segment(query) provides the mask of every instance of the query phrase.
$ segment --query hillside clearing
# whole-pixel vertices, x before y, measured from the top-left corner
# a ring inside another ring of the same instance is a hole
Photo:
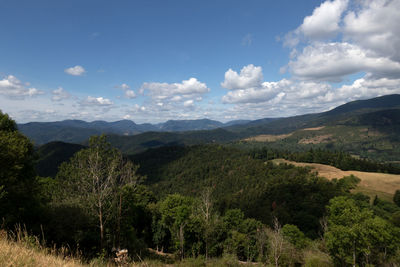
[[[366,172],[356,171],[343,171],[333,166],[315,163],[305,163],[290,161],[283,159],[276,159],[272,161],[277,164],[284,163],[291,164],[296,166],[305,167],[310,167],[319,174],[318,175],[326,178],[330,180],[335,178],[339,179],[345,176],[353,175],[361,179],[361,180],[357,188],[353,191],[357,192],[361,192],[372,197],[376,195],[381,198],[386,200],[391,201],[396,190],[400,189],[400,175],[381,173]]]

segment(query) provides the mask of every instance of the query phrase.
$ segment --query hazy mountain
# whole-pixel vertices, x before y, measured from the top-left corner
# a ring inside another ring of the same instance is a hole
[[[177,132],[162,132],[154,131],[131,135],[110,134],[107,138],[112,145],[118,148],[125,154],[136,154],[151,148],[179,146],[212,143],[229,143],[236,140],[233,144],[248,147],[258,147],[267,145],[271,149],[294,151],[306,151],[311,147],[339,151],[345,151],[354,155],[377,160],[397,162],[400,154],[400,95],[391,95],[367,100],[351,102],[327,112],[277,119],[265,119],[248,122],[243,120],[241,125],[237,124],[233,126],[208,130]],[[115,132],[121,131],[132,132],[144,125],[138,125],[130,121],[121,121],[110,123],[99,121],[89,123],[72,120],[52,123],[48,125],[36,122],[35,133],[49,139],[51,130],[68,140],[69,134],[81,137],[85,141],[84,136],[92,133],[99,133],[102,129],[106,131],[111,124]],[[57,142],[52,142],[38,147],[39,159],[37,166],[40,176],[54,176],[60,163],[66,160],[84,146]],[[251,138],[244,140],[244,138],[260,135],[271,134],[289,133],[274,141],[255,141]],[[180,126],[178,121],[170,121],[166,124],[165,129],[171,129],[172,125],[177,125],[175,129],[183,129],[197,126],[192,124],[196,121],[183,121]],[[202,127],[220,125],[218,122],[207,120],[200,120]],[[146,125],[147,129],[158,129],[162,126]],[[92,130],[93,125],[97,126],[97,130]],[[44,132],[40,133],[41,128]]]
[[[56,122],[35,122],[18,125],[20,131],[29,137],[37,144],[42,144],[54,141],[61,141],[73,143],[84,143],[91,135],[110,134],[117,145],[122,147],[122,141],[117,141],[119,135],[127,143],[132,144],[131,149],[124,145],[126,151],[133,152],[135,147],[141,150],[147,147],[154,147],[177,143],[184,144],[195,144],[207,142],[227,142],[262,134],[286,134],[300,129],[338,123],[353,116],[374,112],[379,110],[400,108],[400,94],[384,96],[366,100],[353,101],[326,112],[283,118],[268,118],[251,121],[240,120],[223,123],[209,119],[191,120],[170,120],[164,123],[156,124],[137,124],[129,120],[124,120],[113,122],[98,121],[88,122],[77,120],[68,120]],[[372,120],[379,121],[380,119],[375,116]],[[370,124],[374,121],[363,121]]]
[[[81,143],[86,141],[90,136],[103,134],[122,135],[135,135],[146,132],[178,132],[189,131],[210,130],[232,125],[245,123],[249,121],[232,121],[225,124],[218,121],[206,119],[201,119],[197,120],[170,120],[166,122],[157,124],[151,124],[147,123],[143,124],[137,124],[130,120],[123,120],[112,122],[100,121],[87,122],[80,120],[68,120],[52,122],[32,122],[18,125],[19,130],[31,139],[37,145],[43,144],[54,141],[61,141],[73,143]]]
[[[204,130],[209,130],[217,128],[220,128],[224,126],[224,124],[218,121],[206,119],[201,119],[199,120],[168,120],[167,122],[160,124],[159,129],[162,131],[183,131]]]

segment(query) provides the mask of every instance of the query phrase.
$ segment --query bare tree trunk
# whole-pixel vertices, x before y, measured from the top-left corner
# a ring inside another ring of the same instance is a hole
[[[99,201],[99,218],[100,234],[100,244],[102,250],[104,247],[104,232],[103,217],[101,201]]]
[[[283,242],[284,242],[283,238],[281,234],[281,227],[277,218],[275,217],[274,216],[273,227],[273,236],[271,244],[272,246],[275,264],[276,267],[280,266],[279,265],[279,259],[280,259],[283,247]]]
[[[120,228],[121,222],[122,206],[122,193],[120,193],[119,202],[118,220],[117,223],[117,244],[119,250],[120,247]]]
[[[184,226],[186,225],[182,224],[181,224],[179,228],[179,236],[180,244],[181,260],[185,259],[184,258]]]

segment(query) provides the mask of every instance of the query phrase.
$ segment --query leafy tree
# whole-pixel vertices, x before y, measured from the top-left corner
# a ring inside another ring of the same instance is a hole
[[[394,195],[393,200],[396,205],[400,207],[400,190],[396,190]]]
[[[303,232],[300,231],[297,226],[288,224],[287,224],[282,227],[282,235],[292,244],[298,249],[302,249],[306,246],[307,242],[307,240]]]
[[[383,252],[383,261],[390,255],[394,253],[398,247],[398,235],[393,227],[385,220],[374,215],[372,211],[366,208],[360,209],[354,200],[343,196],[332,199],[327,209],[329,214],[328,221],[328,230],[325,234],[326,243],[331,255],[338,264],[343,265],[350,264],[355,265],[363,262],[370,263],[371,259],[379,259],[379,255]],[[383,262],[375,262],[379,265]]]
[[[187,197],[178,194],[168,195],[165,200],[161,202],[160,207],[161,218],[162,224],[166,226],[170,230],[172,238],[175,240],[175,244],[179,247],[180,251],[181,258],[184,258],[185,227],[187,226],[191,218],[193,206],[192,207],[193,201],[191,198]]]
[[[39,210],[41,206],[37,197],[40,192],[39,186],[33,166],[34,154],[33,146],[29,139],[20,133],[17,129],[15,122],[6,114],[3,114],[0,110],[0,194],[1,198],[0,207],[0,218],[3,219],[6,226],[11,226],[16,223],[20,223],[31,224],[39,219],[40,214]]]
[[[100,246],[103,250],[105,246],[105,227],[110,220],[116,219],[118,225],[120,224],[122,196],[121,189],[124,185],[129,184],[134,185],[138,181],[138,177],[135,172],[137,168],[129,161],[124,160],[121,153],[117,150],[111,147],[106,141],[105,136],[95,136],[90,138],[89,143],[89,147],[78,152],[67,162],[61,165],[57,178],[62,186],[65,190],[65,196],[70,203],[74,203],[83,208],[93,216],[98,217],[98,223],[100,239]],[[117,230],[117,238],[119,241],[119,230]]]

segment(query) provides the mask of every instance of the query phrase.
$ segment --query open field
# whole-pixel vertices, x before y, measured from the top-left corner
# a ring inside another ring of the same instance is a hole
[[[386,200],[391,201],[396,190],[400,189],[400,175],[380,173],[367,172],[353,171],[343,171],[335,167],[327,165],[314,163],[305,163],[289,161],[284,159],[276,159],[272,161],[277,164],[281,163],[294,164],[292,165],[304,167],[308,166],[315,170],[319,175],[328,179],[341,178],[345,176],[353,175],[361,179],[361,180],[357,188],[353,191],[357,192],[361,192],[372,197],[376,195],[381,198]]]

